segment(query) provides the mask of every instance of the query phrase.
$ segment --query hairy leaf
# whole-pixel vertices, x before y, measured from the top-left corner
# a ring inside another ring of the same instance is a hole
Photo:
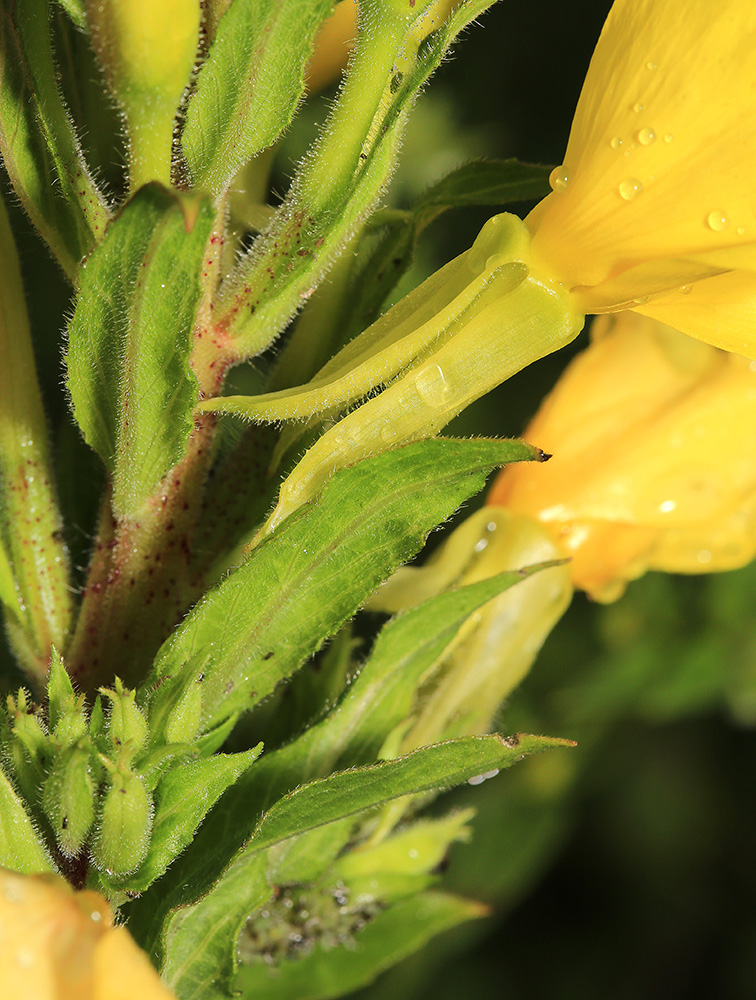
[[[373,207],[391,173],[407,119],[419,91],[438,66],[458,33],[487,8],[492,0],[463,0],[444,21],[438,5],[422,0],[412,4],[362,0],[357,41],[344,86],[317,146],[296,175],[289,195],[269,228],[221,289],[217,318],[235,339],[239,353],[251,357],[268,347],[320,280],[330,264]]]
[[[31,874],[41,872],[50,872],[55,870],[41,841],[36,832],[22,801],[2,769],[0,769],[0,866],[24,874]]]
[[[199,299],[203,256],[215,216],[209,201],[192,197],[181,197],[153,183],[141,189],[108,228],[105,238],[87,261],[82,274],[81,291],[70,327],[67,355],[68,384],[75,415],[89,444],[99,453],[113,478],[113,507],[120,516],[134,516],[171,466],[179,459],[193,425],[192,411],[197,399],[197,382],[188,365],[192,328]]]
[[[237,936],[245,919],[266,898],[261,883],[263,870],[260,859],[264,852],[291,837],[369,809],[395,798],[458,784],[478,774],[507,767],[529,753],[569,744],[565,741],[533,736],[505,738],[495,735],[455,740],[414,751],[406,756],[365,767],[337,773],[298,788],[277,802],[262,818],[219,880],[216,870],[217,860],[207,851],[207,836],[232,830],[235,817],[224,814],[223,803],[214,815],[215,821],[206,831],[204,850],[192,849],[187,867],[183,867],[178,885],[164,886],[159,907],[151,912],[151,928],[140,927],[143,943],[160,952],[160,918],[174,907],[207,891],[201,899],[169,920],[165,940],[164,977],[183,1000],[204,995],[204,989],[224,987],[235,965]],[[244,823],[237,814],[236,822],[243,831]],[[244,803],[249,816],[249,800]]]
[[[71,280],[76,278],[78,264],[102,235],[107,222],[107,210],[103,199],[89,173],[58,87],[50,39],[48,1],[44,0],[25,0],[0,5],[0,150],[15,190],[34,224]]]
[[[182,138],[182,145],[193,183],[217,194],[225,190],[235,173],[243,164],[275,141],[290,122],[304,90],[304,71],[316,31],[333,6],[333,0],[235,0],[221,19],[209,54],[199,73],[195,92],[190,102]]]
[[[253,551],[247,560],[199,603],[159,652],[150,685],[160,684],[155,697],[165,702],[174,686],[185,687],[183,674],[189,664],[202,662],[203,727],[207,729],[265,697],[283,679],[294,673],[361,605],[380,582],[418,551],[429,531],[453,513],[459,505],[482,487],[486,474],[497,465],[537,456],[536,450],[519,441],[482,441],[428,440],[389,452],[337,473],[316,502],[301,509]]]
[[[418,686],[450,648],[466,619],[495,596],[542,567],[538,566],[521,571],[506,572],[474,584],[444,593],[394,618],[381,631],[369,658],[337,707],[325,718],[287,746],[266,756],[245,783],[251,797],[265,804],[301,783],[336,769],[374,761],[388,735],[411,713]]]

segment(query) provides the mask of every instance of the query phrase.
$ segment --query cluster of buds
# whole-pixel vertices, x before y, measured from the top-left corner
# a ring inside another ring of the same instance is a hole
[[[9,696],[5,712],[0,715],[0,737],[11,778],[21,790],[40,831],[45,832],[51,854],[59,853],[62,865],[86,851],[97,868],[116,879],[134,871],[145,856],[150,839],[153,811],[152,793],[159,773],[154,766],[154,755],[146,752],[147,722],[133,695],[116,679],[114,690],[103,690],[89,713],[82,695],[76,695],[61,659],[55,655],[51,667],[47,721],[40,716],[22,689],[16,697]],[[103,697],[111,704],[107,715],[103,708]]]

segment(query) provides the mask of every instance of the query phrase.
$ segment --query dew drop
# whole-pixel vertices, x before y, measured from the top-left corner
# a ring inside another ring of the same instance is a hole
[[[739,236],[744,236],[746,232],[746,228],[742,226],[738,226],[736,231]]]
[[[667,132],[664,136],[664,142],[668,144],[672,142],[674,138],[673,134]]]
[[[640,144],[644,146],[648,146],[654,143],[656,139],[656,133],[654,129],[650,128],[642,128],[637,134],[637,139]]]
[[[551,173],[549,177],[549,184],[553,191],[560,191],[565,189],[569,180],[569,172],[567,168],[562,165],[555,168]]]
[[[643,190],[643,185],[641,181],[636,178],[627,178],[620,183],[618,188],[620,196],[626,201],[630,201],[637,197]]]
[[[427,367],[423,366],[417,373],[415,377],[415,387],[420,397],[428,406],[441,407],[450,394],[450,388],[443,371],[438,364]]]
[[[712,561],[712,553],[708,550],[703,549],[698,552],[697,559],[699,563],[706,564]]]
[[[652,61],[648,61],[646,64],[646,68],[651,71],[656,70],[658,65],[657,63]]]
[[[692,291],[692,284],[688,284],[681,286],[679,290],[681,294],[685,295],[689,295]]]
[[[666,500],[661,503],[659,508],[662,513],[669,513],[675,510],[677,503],[673,500]]]
[[[635,113],[639,113],[643,112],[645,108],[644,104],[640,102],[636,102],[633,106],[632,109]]]
[[[473,552],[478,553],[484,551],[488,546],[488,540],[485,538],[480,538],[473,547]]]
[[[613,149],[618,150],[624,145],[622,138],[618,136],[616,136],[611,139],[610,144]]]
[[[714,210],[709,213],[706,220],[708,227],[715,232],[721,232],[728,228],[729,222],[727,215],[722,210]]]

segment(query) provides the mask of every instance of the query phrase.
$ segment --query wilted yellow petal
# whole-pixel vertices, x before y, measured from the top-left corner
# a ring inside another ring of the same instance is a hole
[[[671,324],[690,310],[681,287],[708,274],[739,267],[756,273],[756,191],[753,166],[756,161],[756,5],[749,0],[689,0],[683,5],[656,0],[616,0],[593,56],[579,101],[561,173],[555,173],[556,188],[527,218],[533,235],[533,253],[550,273],[572,288],[583,311],[590,312],[634,306],[635,301],[665,292],[666,315]],[[697,323],[694,335],[710,340],[705,323]],[[756,332],[756,311],[749,301],[738,308],[751,311]],[[749,345],[756,345],[756,333],[750,333]]]
[[[105,900],[93,891],[76,892],[59,877],[42,875],[26,876],[0,869],[0,960],[3,1000],[165,1000],[174,996],[164,987],[152,966],[125,929],[112,927],[112,914]]]
[[[753,462],[753,443],[756,438],[756,373],[747,359],[708,347],[656,322],[629,312],[599,321],[598,334],[591,347],[572,363],[526,432],[526,438],[555,456],[545,466],[510,467],[500,476],[489,501],[535,517],[550,528],[565,552],[573,556],[572,573],[575,584],[604,599],[616,597],[624,582],[652,568],[683,572],[701,572],[742,566],[756,554],[756,469]]]

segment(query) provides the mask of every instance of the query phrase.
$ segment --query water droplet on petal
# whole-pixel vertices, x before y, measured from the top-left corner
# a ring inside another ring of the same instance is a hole
[[[656,139],[656,133],[654,129],[650,128],[642,128],[637,134],[637,139],[640,144],[644,146],[650,146]]]
[[[746,232],[746,228],[742,226],[738,226],[736,231],[739,236],[744,236]]]
[[[706,221],[710,229],[716,232],[721,232],[728,228],[729,222],[727,215],[722,210],[713,210],[708,215]]]
[[[610,144],[613,149],[617,150],[621,148],[624,144],[622,138],[618,136],[616,136],[611,139]]]
[[[664,142],[668,144],[672,142],[674,138],[674,136],[670,133],[666,133],[664,136]]]
[[[640,113],[644,111],[645,107],[641,102],[636,102],[633,106],[632,110],[637,113]]]
[[[648,61],[646,64],[646,68],[651,71],[657,69],[657,63],[653,61]]]
[[[415,376],[415,387],[421,399],[429,406],[441,407],[450,394],[450,387],[440,366],[436,364],[428,367],[422,367]]]
[[[551,173],[549,177],[549,184],[553,191],[560,191],[565,189],[569,180],[569,172],[567,168],[562,165],[555,168]]]
[[[681,286],[679,290],[681,294],[686,295],[691,293],[693,288],[692,284],[688,284]]]
[[[659,508],[662,513],[670,513],[675,509],[677,505],[674,500],[666,500],[661,503]]]
[[[627,178],[620,183],[618,188],[620,196],[627,201],[633,200],[642,192],[643,188],[642,182],[636,178]]]

